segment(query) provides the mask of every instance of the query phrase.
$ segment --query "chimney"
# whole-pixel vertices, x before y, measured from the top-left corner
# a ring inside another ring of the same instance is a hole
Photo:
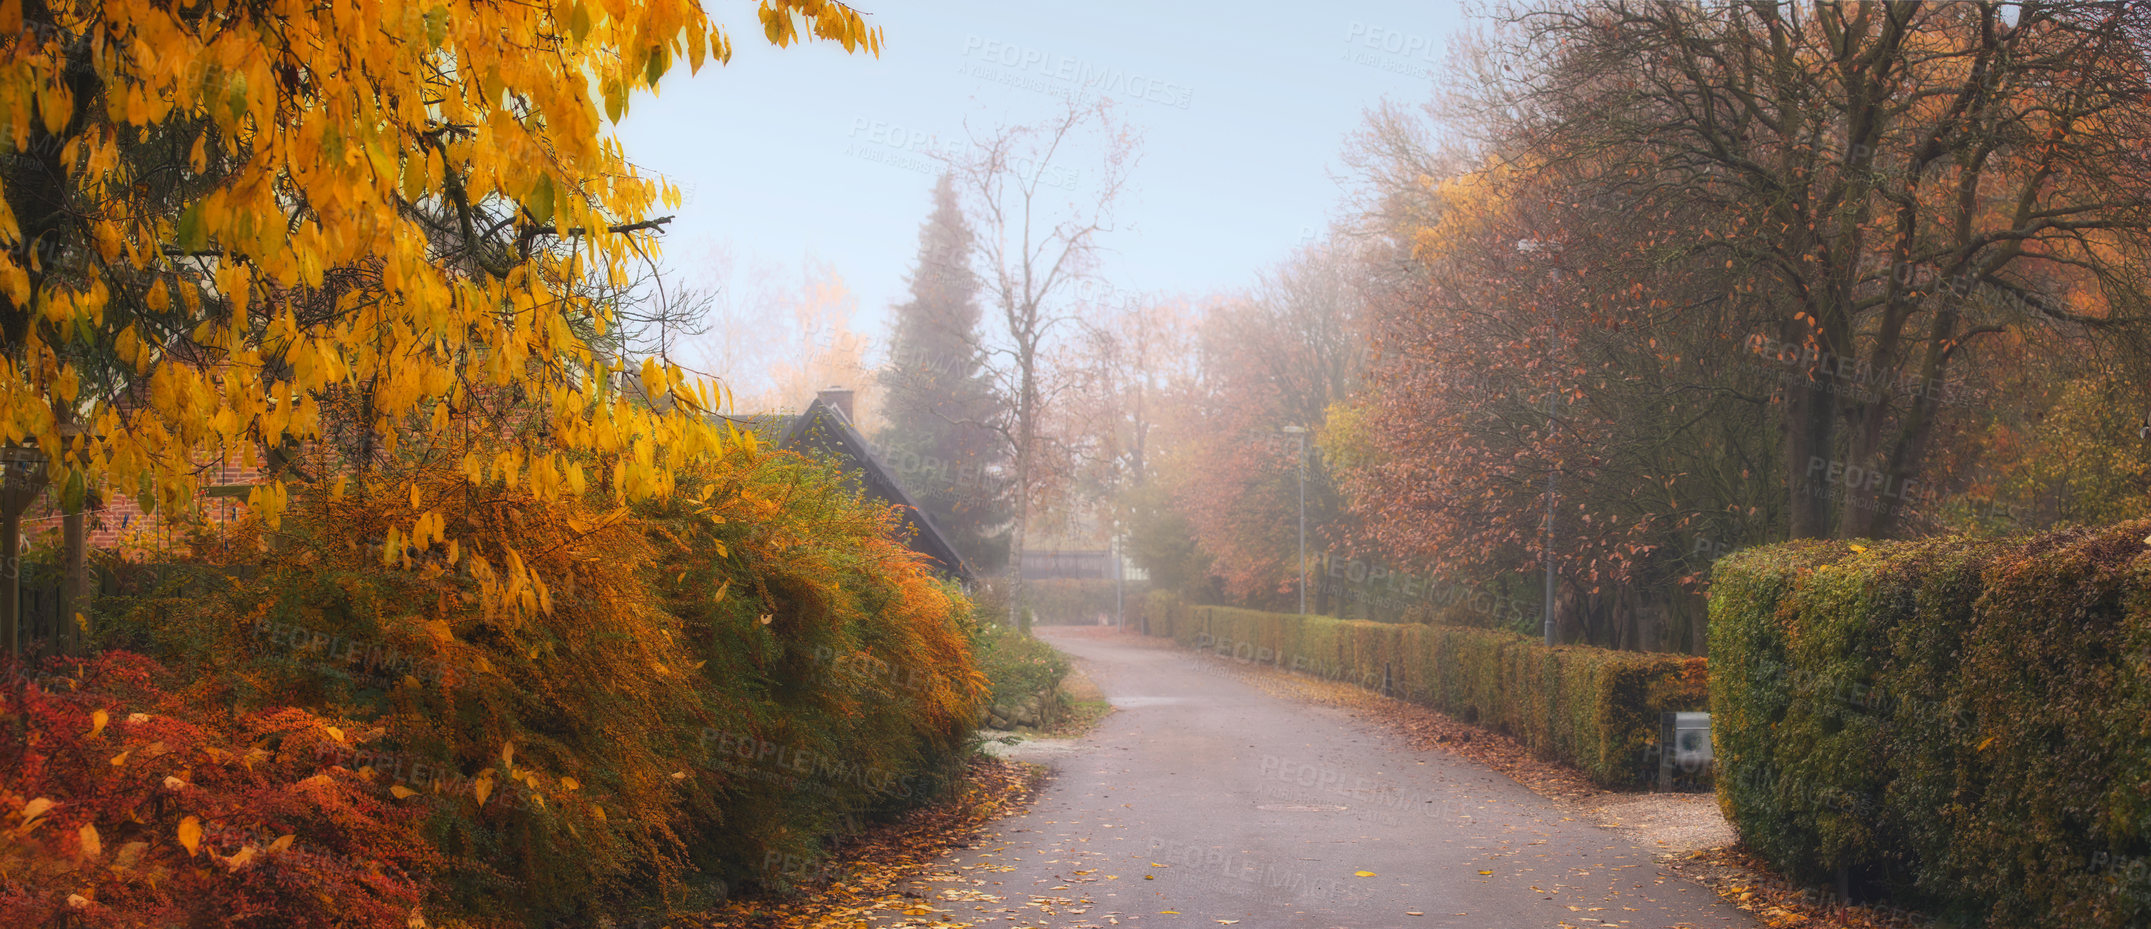
[[[846,423],[850,424],[854,422],[853,402],[854,398],[854,390],[833,386],[817,392],[817,399],[840,412]]]

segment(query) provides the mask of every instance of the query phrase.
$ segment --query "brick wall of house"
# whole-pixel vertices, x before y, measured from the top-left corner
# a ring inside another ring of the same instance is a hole
[[[86,529],[87,546],[94,548],[112,548],[123,544],[158,549],[171,547],[179,541],[161,513],[145,513],[131,495],[113,494],[89,511]],[[57,491],[49,487],[22,519],[22,531],[28,545],[59,544],[62,522]],[[202,488],[219,485],[250,485],[260,482],[263,475],[259,467],[225,463],[206,467],[198,479]],[[217,524],[240,515],[245,509],[244,497],[202,496],[193,501],[195,510],[208,521]]]

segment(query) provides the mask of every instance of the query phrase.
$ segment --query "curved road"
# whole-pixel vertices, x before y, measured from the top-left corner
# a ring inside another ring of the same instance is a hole
[[[1565,816],[1558,807],[1498,773],[1448,753],[1420,751],[1339,709],[1271,697],[1240,679],[1223,661],[1088,629],[1041,628],[1038,634],[1078,659],[1117,709],[1087,736],[1039,760],[1054,776],[1028,813],[996,823],[993,837],[945,860],[913,887],[935,910],[905,924],[995,927],[1147,927],[1537,929],[1556,927],[1756,927],[1757,923],[1704,888],[1659,869],[1652,850],[1627,835]]]

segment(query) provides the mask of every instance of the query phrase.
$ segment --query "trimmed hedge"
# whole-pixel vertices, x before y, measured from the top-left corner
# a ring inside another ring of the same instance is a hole
[[[1711,597],[1712,691],[1720,803],[1746,843],[1777,865],[1803,879],[1843,878],[1855,887],[1938,909],[1971,923],[2000,927],[2118,927],[2151,925],[2151,646],[2151,520],[2100,530],[2070,530],[2006,541],[1946,539],[1855,547],[1837,542],[1790,543],[1735,554],[1716,566]]]
[[[1701,710],[1707,698],[1706,662],[1700,658],[1572,646],[1552,647],[1511,632],[1435,625],[1386,623],[1187,604],[1172,593],[1151,592],[1143,603],[1147,632],[1253,662],[1381,688],[1386,680],[1388,692],[1515,737],[1542,757],[1573,765],[1603,785],[1628,787],[1655,773],[1654,745],[1662,711]]]

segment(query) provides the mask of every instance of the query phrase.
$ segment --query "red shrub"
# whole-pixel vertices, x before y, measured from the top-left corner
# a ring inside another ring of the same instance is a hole
[[[10,667],[0,688],[0,926],[98,927],[403,927],[412,924],[431,854],[412,832],[414,820],[359,775],[330,763],[354,735],[305,710],[286,709],[227,718],[218,710],[186,705],[167,692],[168,672],[149,658],[118,652],[29,674]]]

